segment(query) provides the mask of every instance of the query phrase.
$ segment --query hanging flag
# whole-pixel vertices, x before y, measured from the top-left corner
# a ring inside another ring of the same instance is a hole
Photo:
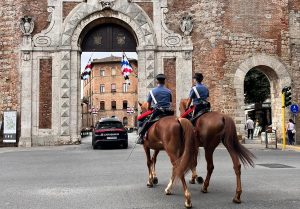
[[[125,83],[128,85],[130,85],[130,81],[129,76],[133,71],[132,67],[129,62],[124,52],[123,54],[121,64],[121,66],[122,74],[125,80]]]
[[[87,80],[89,77],[91,73],[92,66],[91,61],[91,56],[84,70],[81,74],[81,79],[83,80]]]

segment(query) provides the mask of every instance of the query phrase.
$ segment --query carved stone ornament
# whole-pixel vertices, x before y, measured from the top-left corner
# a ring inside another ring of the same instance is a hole
[[[50,13],[48,17],[47,22],[49,22],[49,24],[52,20],[52,16],[55,9],[54,7],[48,7],[47,11],[49,12],[47,13]]]
[[[30,59],[30,52],[28,51],[24,51],[23,54],[23,60],[25,61],[29,61]]]
[[[185,13],[181,20],[180,25],[181,30],[184,34],[185,36],[189,36],[193,29],[193,23],[192,16],[190,14],[186,13]]]
[[[125,35],[121,34],[118,34],[117,37],[117,41],[118,45],[122,46],[125,45],[126,41],[126,39]]]
[[[184,54],[184,58],[187,60],[191,60],[192,58],[192,52],[190,51],[185,51]]]
[[[110,0],[99,0],[99,2],[102,6],[103,11],[105,9],[112,9],[113,5],[114,7],[114,2]]]
[[[23,16],[25,17],[21,18],[20,25],[19,25],[21,30],[24,36],[25,35],[30,35],[32,32],[34,28],[34,20],[33,18],[28,16]]]

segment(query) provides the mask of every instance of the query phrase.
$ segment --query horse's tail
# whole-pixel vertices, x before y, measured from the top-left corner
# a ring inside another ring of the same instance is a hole
[[[238,138],[235,124],[232,118],[228,116],[224,116],[223,119],[225,125],[224,130],[224,136],[222,141],[224,145],[228,147],[230,149],[234,150],[237,154],[244,166],[249,165],[253,167],[254,167],[253,157],[254,159],[255,157],[255,155],[251,152],[239,142]]]
[[[188,120],[184,118],[179,118],[178,120],[182,128],[183,148],[184,146],[183,152],[180,158],[176,161],[175,166],[175,176],[180,178],[184,176],[189,169],[195,168],[197,164],[197,160],[198,148],[196,144],[196,140],[194,132],[194,128],[191,122]]]

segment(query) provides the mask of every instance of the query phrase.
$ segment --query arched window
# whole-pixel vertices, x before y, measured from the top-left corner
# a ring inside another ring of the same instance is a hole
[[[126,100],[124,100],[123,103],[123,109],[127,109],[128,105],[128,101]]]
[[[123,125],[126,126],[128,125],[128,119],[129,118],[125,117],[123,119]]]

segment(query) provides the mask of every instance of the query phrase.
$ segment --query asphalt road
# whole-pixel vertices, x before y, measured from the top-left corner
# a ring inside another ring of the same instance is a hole
[[[125,150],[112,147],[96,150],[92,150],[90,137],[83,139],[82,144],[77,146],[44,147],[24,149],[16,148],[0,148],[0,209],[114,209],[155,209],[159,208],[168,209],[184,208],[184,202],[181,184],[177,183],[174,189],[174,195],[168,196],[164,195],[164,191],[171,173],[171,166],[168,158],[164,152],[160,153],[157,164],[157,172],[159,184],[153,188],[146,188],[147,176],[147,170],[144,151],[141,146],[137,145],[129,159],[128,158],[136,136],[131,134],[129,148]],[[210,209],[218,208],[259,209],[300,209],[300,152],[290,151],[266,150],[259,146],[251,145],[250,149],[257,157],[255,164],[264,164],[275,163],[287,165],[294,168],[269,168],[258,165],[254,168],[242,169],[242,180],[243,186],[242,203],[238,205],[231,202],[235,192],[235,176],[230,158],[226,150],[220,145],[215,152],[214,159],[215,167],[208,193],[204,194],[200,192],[200,185],[189,185],[192,196],[193,208]],[[197,169],[201,176],[205,176],[206,166],[202,149],[200,149],[199,164]]]

